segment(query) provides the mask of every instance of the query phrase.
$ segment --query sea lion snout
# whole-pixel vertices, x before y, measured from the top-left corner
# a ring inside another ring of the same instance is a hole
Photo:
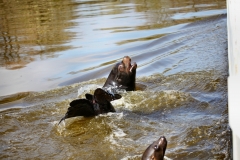
[[[129,69],[130,69],[131,65],[131,58],[129,56],[125,56],[122,61],[125,67]]]
[[[158,142],[158,144],[154,146],[154,148],[156,151],[161,149],[165,151],[163,152],[165,152],[167,144],[167,141],[165,137],[163,136],[161,136],[157,142]]]
[[[125,66],[122,68],[125,68],[125,70],[125,72],[129,73],[127,72],[132,72],[132,70],[137,68],[137,64],[135,61],[132,65],[131,62],[131,58],[129,56],[125,56],[122,61],[122,64]],[[124,70],[124,69],[121,68],[118,70],[120,71]]]

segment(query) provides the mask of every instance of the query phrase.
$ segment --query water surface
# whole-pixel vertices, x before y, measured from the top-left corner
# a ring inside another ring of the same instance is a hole
[[[0,71],[1,75],[0,84],[0,96],[29,91],[42,91],[52,89],[62,85],[75,83],[92,79],[106,77],[112,65],[126,55],[132,56],[133,60],[137,61],[139,65],[139,69],[144,69],[146,65],[145,61],[148,56],[141,54],[151,51],[146,45],[152,41],[156,40],[166,35],[179,32],[185,26],[204,17],[226,13],[226,6],[225,1],[221,0],[211,2],[205,1],[200,1],[196,2],[192,0],[180,1],[125,1],[76,1],[72,0],[50,1],[24,1],[2,1],[0,4],[1,31],[0,42],[1,51]],[[147,74],[160,73],[153,70],[147,70]],[[138,76],[146,75],[145,73],[138,72]],[[148,60],[147,66],[152,66],[151,61]],[[134,60],[134,56],[140,56],[142,57]],[[159,41],[155,48],[161,45]]]
[[[124,0],[120,1],[82,1],[72,0],[50,1],[0,1],[0,77],[0,123],[1,159],[101,159],[132,160],[139,159],[147,146],[162,135],[166,136],[168,143],[166,154],[166,159],[231,159],[231,146],[230,131],[228,123],[227,80],[228,72],[226,10],[226,2],[222,0],[206,1],[183,0],[159,1]],[[90,118],[74,118],[67,120],[58,127],[57,123],[65,113],[71,101],[77,98],[83,98],[85,93],[93,93],[97,87],[102,87],[113,65],[125,55],[129,55],[138,64],[137,75],[138,90],[134,92],[126,92],[122,93],[123,98],[112,103],[117,112]],[[147,86],[141,89],[141,85]]]

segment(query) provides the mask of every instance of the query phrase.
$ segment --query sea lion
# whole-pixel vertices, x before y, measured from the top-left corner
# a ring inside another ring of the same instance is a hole
[[[116,87],[118,89],[124,89],[127,91],[134,91],[135,89],[136,72],[137,66],[136,62],[135,61],[132,65],[131,63],[131,59],[129,56],[125,56],[122,61],[117,63],[112,69],[103,87],[104,88],[112,87]]]
[[[112,112],[116,112],[114,108],[110,102],[111,101],[118,99],[120,99],[122,96],[118,94],[112,94],[100,88],[98,88],[94,91],[94,95],[89,94],[85,94],[86,99],[81,99],[73,100],[70,104],[70,106],[67,111],[64,117],[60,120],[59,124],[64,120],[68,118],[79,116],[89,117],[94,116],[105,113]]]
[[[165,137],[163,136],[161,136],[158,140],[152,143],[145,151],[142,156],[142,160],[162,160],[164,159],[165,151],[167,147],[167,141]]]

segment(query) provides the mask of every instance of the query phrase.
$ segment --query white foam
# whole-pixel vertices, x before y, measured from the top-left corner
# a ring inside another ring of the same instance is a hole
[[[115,82],[112,82],[112,84],[107,86],[108,87],[104,87],[103,89],[112,94],[117,94],[115,93],[121,94],[122,93],[126,93],[126,90],[124,89],[119,89],[124,86],[121,86],[123,85],[117,86]]]
[[[90,92],[90,90],[94,90],[98,88],[102,88],[101,87],[100,85],[93,84],[89,84],[91,85],[84,85],[84,86],[79,88],[78,91],[78,96],[79,96],[85,93]]]
[[[133,104],[127,103],[124,97],[120,98],[122,99],[115,100],[110,103],[116,108],[119,106],[121,106],[121,108],[126,108],[124,109],[132,110],[134,106]]]
[[[122,112],[118,113],[114,112],[109,112],[105,114],[103,114],[97,115],[100,117],[114,117],[118,119],[122,119],[123,115],[123,113]],[[97,116],[96,116],[96,117],[97,117]]]
[[[107,115],[112,116],[114,116],[118,119],[122,119],[123,117],[123,112],[118,113],[114,112],[110,112],[108,113],[107,114]]]
[[[112,144],[118,146],[122,147],[121,146],[121,143],[118,142],[129,141],[131,141],[132,143],[133,140],[129,138],[127,138],[127,135],[122,129],[115,125],[116,124],[112,122],[109,124],[113,129],[113,130],[112,134],[108,137],[106,137],[106,141],[107,140]]]
[[[49,122],[53,125],[56,125],[60,122],[58,121]]]
[[[105,139],[107,140],[112,144],[118,146],[120,146],[114,138],[114,135],[112,134],[107,138]]]
[[[111,104],[114,106],[119,106],[124,104],[125,103],[124,98],[123,96],[122,98],[117,100],[111,101]]]
[[[166,156],[164,156],[164,159],[167,160],[174,160],[170,158],[169,158]]]
[[[113,135],[114,133],[115,137],[123,137],[127,135],[128,134],[124,133],[122,129],[118,128],[114,131]]]

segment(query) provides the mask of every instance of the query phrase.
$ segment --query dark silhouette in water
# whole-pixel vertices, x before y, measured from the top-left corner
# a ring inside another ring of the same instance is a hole
[[[124,89],[127,91],[133,91],[135,90],[135,86],[136,74],[137,64],[134,62],[135,63],[131,64],[131,59],[129,56],[125,56],[122,61],[116,64],[111,71],[103,87],[106,88],[111,87],[115,87],[118,89]]]
[[[145,151],[142,156],[142,160],[163,160],[164,158],[165,153],[167,146],[167,141],[165,137],[163,136],[161,136],[158,140],[153,142]]]
[[[85,94],[86,99],[80,99],[74,100],[70,103],[70,107],[69,107],[67,112],[64,117],[60,120],[59,124],[64,120],[68,118],[79,116],[89,117],[98,115],[104,113],[112,112],[116,112],[114,108],[110,102],[111,101],[118,99],[120,99],[122,96],[118,94],[111,94],[100,88],[98,88],[94,91],[94,95],[89,94]]]
[[[67,112],[64,117],[60,120],[59,124],[64,120],[68,118],[79,116],[83,116],[88,117],[95,116],[104,113],[112,112],[116,112],[114,108],[110,102],[114,100],[119,99],[120,99],[122,95],[110,93],[109,91],[102,90],[104,89],[109,90],[107,89],[112,87],[115,89],[124,89],[127,91],[134,91],[135,89],[135,85],[136,73],[137,65],[135,62],[131,65],[131,59],[129,56],[125,56],[122,61],[116,64],[111,71],[103,87],[103,89],[99,88],[95,89],[94,95],[89,94],[85,94],[86,99],[80,99],[74,100],[71,102]]]

